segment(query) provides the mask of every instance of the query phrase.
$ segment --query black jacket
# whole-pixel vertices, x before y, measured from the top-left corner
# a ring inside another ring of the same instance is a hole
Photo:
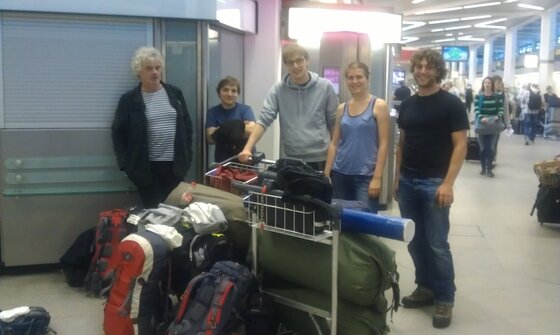
[[[112,126],[112,140],[119,168],[124,171],[135,185],[149,185],[152,181],[148,149],[146,109],[139,84],[138,86],[122,95],[119,101]],[[192,148],[192,124],[182,92],[176,87],[168,84],[162,83],[167,94],[171,105],[177,112],[177,117],[174,148],[174,175],[180,178],[184,178],[190,166],[193,153]]]

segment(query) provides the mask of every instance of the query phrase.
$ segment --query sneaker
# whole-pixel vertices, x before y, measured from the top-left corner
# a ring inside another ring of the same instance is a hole
[[[433,292],[425,287],[418,286],[413,293],[407,296],[402,299],[402,306],[406,308],[416,308],[424,306],[433,305],[434,303]]]
[[[485,169],[482,169],[479,174],[482,175],[486,175],[487,174]]]
[[[448,303],[444,303],[436,302],[435,305],[435,310],[433,318],[433,328],[445,328],[449,326],[451,322],[452,316],[453,305]]]
[[[525,141],[525,145],[528,146],[529,145],[529,141]]]
[[[493,170],[488,170],[487,175],[489,177],[493,178],[495,176],[493,172],[491,171]]]

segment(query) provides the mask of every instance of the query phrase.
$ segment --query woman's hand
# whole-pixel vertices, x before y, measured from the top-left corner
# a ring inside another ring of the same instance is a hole
[[[368,191],[368,197],[373,198],[377,198],[380,196],[381,188],[381,179],[379,178],[372,178],[369,184]]]

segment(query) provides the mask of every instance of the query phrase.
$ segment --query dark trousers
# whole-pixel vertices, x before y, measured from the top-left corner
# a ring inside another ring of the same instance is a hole
[[[151,161],[152,184],[137,186],[138,192],[143,204],[143,208],[157,208],[158,204],[163,202],[175,187],[183,180],[180,178],[173,175],[173,167],[174,163],[171,161]]]

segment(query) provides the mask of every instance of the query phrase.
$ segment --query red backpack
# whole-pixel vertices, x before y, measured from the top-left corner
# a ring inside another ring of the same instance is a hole
[[[128,211],[121,209],[115,209],[104,211],[99,214],[99,220],[96,229],[94,244],[95,250],[84,283],[85,291],[96,296],[106,296],[113,277],[113,273],[118,261],[118,256],[116,251],[121,240],[132,232],[134,226],[126,222],[128,215]]]

